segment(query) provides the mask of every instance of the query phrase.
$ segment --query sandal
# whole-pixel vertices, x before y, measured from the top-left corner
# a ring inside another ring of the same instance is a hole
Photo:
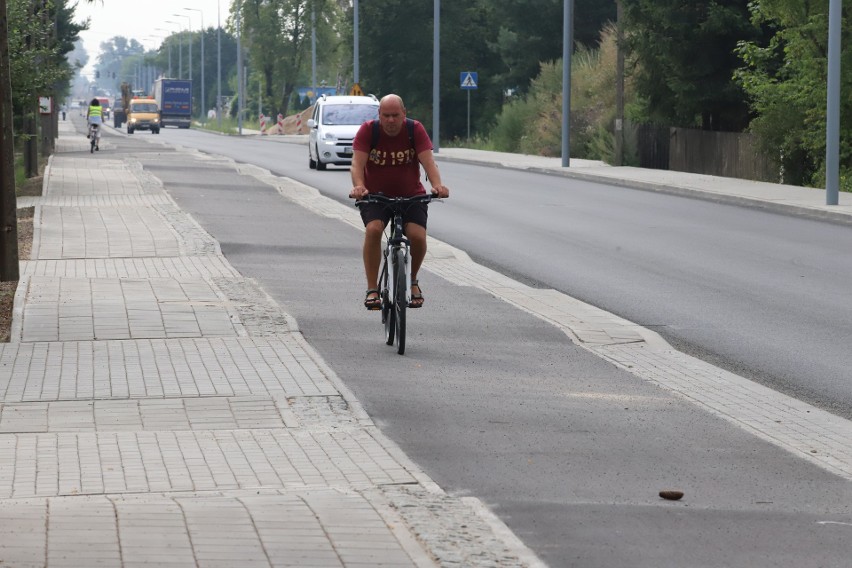
[[[366,296],[364,302],[365,307],[369,310],[380,310],[382,302],[380,296],[378,289],[368,289],[366,292]]]
[[[419,285],[418,280],[413,280],[411,285],[412,289],[411,297],[411,301],[408,307],[414,309],[422,307],[424,302],[424,298],[422,294],[422,290]],[[419,292],[415,294],[413,290],[416,285]]]

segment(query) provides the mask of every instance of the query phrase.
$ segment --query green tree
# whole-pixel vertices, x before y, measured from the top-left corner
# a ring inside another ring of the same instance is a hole
[[[597,47],[581,46],[573,56],[572,75],[571,149],[573,157],[611,162],[614,157],[614,120],[616,116],[616,93],[614,87],[617,70],[617,34],[615,26],[610,23],[601,32]],[[547,156],[559,156],[561,152],[562,125],[562,61],[542,63],[539,75],[533,79],[528,93],[514,99],[504,106],[490,135],[488,146],[495,150]],[[625,101],[629,107],[635,102],[635,90],[628,80],[625,86]],[[628,148],[627,162],[635,162],[633,145]]]
[[[786,182],[822,185],[824,178],[827,65],[828,0],[761,0],[753,5],[753,22],[771,30],[771,37],[763,42],[744,41],[739,44],[738,52],[744,66],[736,72],[736,78],[748,94],[755,117],[750,127],[759,137],[765,149],[783,162]],[[841,100],[841,136],[841,167],[847,180],[852,172],[852,126],[848,119],[852,110],[852,30],[852,7],[848,1],[843,8]]]
[[[493,52],[499,57],[503,67],[497,79],[504,87],[526,92],[532,79],[539,74],[541,63],[562,58],[563,12],[564,0],[532,0],[520,1],[494,2],[494,21],[498,33],[490,45]],[[575,0],[573,29],[575,44],[591,48],[596,47],[601,31],[607,22],[616,20],[616,0]]]
[[[749,0],[623,0],[628,47],[639,66],[634,72],[639,96],[644,100],[646,117],[650,121],[670,126],[697,127],[707,130],[721,130],[740,131],[748,125],[750,116],[745,94],[731,76],[740,63],[735,52],[738,40],[759,40],[762,31],[750,21]]]
[[[98,56],[96,70],[101,76],[93,81],[99,88],[107,88],[117,92],[122,81],[126,81],[134,76],[136,62],[140,61],[145,52],[144,46],[135,39],[129,39],[123,36],[116,36],[100,43],[100,52]]]
[[[7,5],[10,76],[15,114],[19,116],[30,113],[39,95],[67,93],[68,84],[74,70],[67,60],[66,54],[72,51],[79,34],[86,26],[73,23],[73,8],[64,0],[54,2],[34,3],[28,0],[11,0]]]
[[[433,3],[412,3],[401,0],[389,0],[381,4],[361,3],[361,60],[362,84],[367,91],[380,95],[395,93],[403,98],[410,116],[419,120],[430,130],[432,123],[433,99]],[[471,119],[474,126],[493,120],[503,102],[502,87],[497,80],[500,62],[488,46],[494,35],[494,3],[486,0],[461,0],[442,4],[441,23],[441,66],[440,77],[442,138],[451,138],[466,135],[467,93],[460,90],[460,72],[475,71],[479,77],[478,89],[471,93]]]
[[[341,40],[338,32],[343,15],[338,2],[333,0],[237,0],[236,5],[241,11],[242,36],[252,69],[263,77],[265,106],[272,108],[272,114],[279,112],[286,113],[290,106],[292,94],[299,81],[308,82],[306,78],[310,77],[311,47],[311,35],[315,25],[318,62],[322,62],[316,80],[329,82],[329,78],[339,69]]]
[[[459,88],[459,74],[464,71],[477,71],[479,78],[478,90],[471,92],[471,122],[473,132],[488,130],[502,107],[507,90],[525,92],[539,71],[541,63],[559,58],[561,51],[563,0],[515,0],[500,2],[488,0],[455,0],[441,4],[441,135],[445,138],[461,137],[466,133],[467,93]],[[361,58],[362,84],[367,91],[382,95],[393,91],[403,97],[410,115],[430,126],[432,119],[432,75],[433,3],[402,0],[386,0],[380,3],[361,2]],[[576,0],[575,23],[577,41],[594,45],[605,22],[615,17],[615,0]]]

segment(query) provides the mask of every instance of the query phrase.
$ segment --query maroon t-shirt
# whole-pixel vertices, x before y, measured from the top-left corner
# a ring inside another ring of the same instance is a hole
[[[353,150],[368,153],[368,158],[365,170],[365,185],[371,193],[381,193],[390,197],[407,197],[426,193],[420,179],[420,170],[417,155],[424,151],[432,149],[432,143],[423,125],[415,120],[413,134],[414,148],[410,148],[409,131],[404,123],[397,136],[390,136],[379,127],[380,134],[375,148],[371,149],[373,126],[374,121],[366,121],[360,128],[353,142]]]

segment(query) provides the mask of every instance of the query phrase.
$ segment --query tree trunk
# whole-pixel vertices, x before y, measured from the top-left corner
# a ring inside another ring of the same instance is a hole
[[[9,61],[7,7],[6,0],[0,0],[0,281],[15,281],[19,279],[19,268],[17,234],[17,211],[14,169],[14,141],[10,66]]]

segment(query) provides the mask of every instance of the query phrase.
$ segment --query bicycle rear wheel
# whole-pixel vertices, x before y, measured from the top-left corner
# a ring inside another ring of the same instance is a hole
[[[396,251],[396,261],[394,265],[395,289],[394,291],[396,296],[394,304],[396,331],[397,351],[400,355],[404,354],[406,338],[406,313],[407,305],[406,298],[407,292],[406,257],[405,250],[401,248]]]
[[[389,295],[388,279],[390,267],[389,268],[390,259],[386,256],[379,279],[379,283],[382,306],[381,314],[385,332],[386,345],[393,345],[395,337],[396,317],[393,305],[393,299]]]

